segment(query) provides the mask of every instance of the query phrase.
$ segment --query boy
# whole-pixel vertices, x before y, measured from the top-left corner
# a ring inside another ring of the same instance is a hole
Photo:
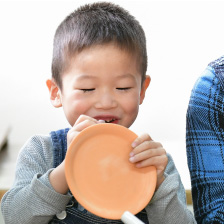
[[[102,122],[113,123],[129,127],[137,117],[139,106],[144,100],[145,92],[150,82],[150,77],[146,76],[147,64],[146,42],[144,32],[138,22],[126,11],[118,6],[108,3],[97,3],[81,7],[67,17],[59,26],[55,34],[52,67],[52,79],[47,81],[51,101],[54,107],[62,107],[71,128],[53,132],[48,136],[35,136],[28,141],[23,148],[18,158],[15,181],[11,190],[7,192],[2,201],[2,210],[6,224],[13,223],[42,223],[122,223],[118,220],[107,220],[96,216],[85,210],[70,193],[65,176],[64,165],[64,159],[67,147],[78,133],[87,127]],[[155,194],[151,202],[137,216],[146,223],[194,223],[193,215],[187,210],[185,200],[185,192],[179,176],[171,158],[165,151],[160,143],[154,142],[148,134],[144,134],[136,139],[132,144],[133,150],[130,154],[130,162],[135,163],[138,168],[154,165],[157,170],[157,182]]]

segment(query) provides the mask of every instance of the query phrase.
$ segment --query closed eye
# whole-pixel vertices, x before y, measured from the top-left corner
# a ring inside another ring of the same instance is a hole
[[[117,88],[115,89],[120,90],[123,91],[121,90],[126,91],[132,88],[130,87],[126,87],[124,88]]]
[[[92,88],[88,89],[79,89],[85,93],[86,92],[90,92],[95,90],[95,88]]]

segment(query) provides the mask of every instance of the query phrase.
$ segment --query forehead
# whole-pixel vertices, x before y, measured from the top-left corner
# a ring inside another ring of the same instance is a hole
[[[80,51],[76,52],[70,57],[69,62],[69,68],[80,65],[84,66],[91,62],[95,64],[96,66],[99,65],[103,66],[105,62],[107,65],[114,64],[112,63],[119,65],[119,63],[127,64],[130,66],[134,65],[138,71],[139,65],[139,58],[136,52],[133,52],[119,47],[119,46],[109,43],[111,44],[96,45],[86,48],[85,48]],[[116,70],[116,67],[114,67],[114,70]]]
[[[106,79],[127,80],[141,79],[141,74],[138,68],[138,64],[137,55],[133,54],[114,45],[108,44],[110,45],[97,45],[90,48],[83,49],[83,50],[77,53],[71,57],[70,62],[70,66],[63,75],[62,81],[69,80],[87,82],[90,80],[95,80],[99,79],[104,80]]]

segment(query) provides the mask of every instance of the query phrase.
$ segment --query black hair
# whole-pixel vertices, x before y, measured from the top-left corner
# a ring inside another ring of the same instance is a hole
[[[54,39],[52,69],[52,76],[53,78],[60,88],[62,88],[62,81],[61,76],[69,66],[70,60],[74,54],[81,51],[86,48],[99,44],[106,44],[112,42],[122,49],[124,49],[136,55],[139,61],[139,68],[142,75],[142,82],[144,81],[147,68],[147,61],[146,40],[144,31],[138,21],[126,10],[115,4],[107,2],[96,2],[98,3],[87,4],[80,7],[65,18],[58,27],[55,34]]]

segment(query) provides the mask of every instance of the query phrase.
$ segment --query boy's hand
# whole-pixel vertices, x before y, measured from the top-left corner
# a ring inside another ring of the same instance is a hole
[[[91,117],[84,115],[80,115],[78,119],[76,121],[74,125],[69,131],[67,135],[67,147],[69,146],[72,141],[79,133],[80,132],[86,128],[92,125],[100,123],[104,123],[104,121],[99,121]]]
[[[131,153],[130,154],[130,162],[135,163],[137,168],[138,167],[155,166],[157,171],[157,179],[156,190],[164,180],[165,179],[164,175],[164,171],[166,167],[168,162],[168,158],[166,154],[166,152],[162,145],[158,142],[154,142],[148,134],[144,134],[135,139],[135,140],[132,144],[133,149]]]
[[[65,194],[68,192],[69,188],[66,180],[65,173],[65,160],[49,174],[49,179],[52,186],[58,193]],[[87,127],[98,123],[102,123],[104,121],[98,121],[93,118],[89,117],[85,115],[81,115],[77,120],[73,127],[70,129],[67,135],[67,146],[69,146],[71,142],[79,133],[81,131]]]

